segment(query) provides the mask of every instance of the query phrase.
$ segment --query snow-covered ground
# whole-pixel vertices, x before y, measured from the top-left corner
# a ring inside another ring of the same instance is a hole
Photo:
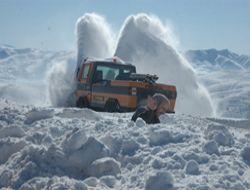
[[[198,75],[201,80],[207,88],[214,102],[217,107],[217,117],[243,118],[250,118],[250,70],[245,71],[239,70],[232,71],[218,70],[213,70],[211,71],[200,71]]]
[[[216,106],[217,116],[220,117],[243,118],[250,118],[250,71],[249,67],[250,63],[250,56],[244,55],[239,55],[235,53],[228,50],[221,50],[210,49],[206,50],[199,50],[187,51],[186,56],[195,68],[197,75],[200,80],[208,90],[214,103]]]
[[[76,55],[72,52],[61,51],[57,52],[47,51],[43,51],[29,48],[23,49],[18,49],[11,46],[2,45],[0,48],[0,97],[20,103],[34,105],[45,106],[56,105],[63,106],[57,102],[59,101],[63,102],[65,93],[70,86],[68,81],[72,81],[73,76],[71,73],[74,71],[76,62]]]
[[[149,190],[166,189],[195,189],[199,190],[210,189],[242,190],[250,188],[250,120],[232,120],[196,117],[188,115],[162,115],[161,124],[153,125],[148,125],[139,119],[135,123],[130,121],[131,113],[124,114],[114,113],[100,113],[87,109],[65,108],[45,108],[20,105],[1,99],[0,104],[0,187],[16,189],[145,189]]]
[[[77,20],[78,52],[59,52],[41,51],[34,49],[19,49],[5,45],[0,46],[0,188],[13,189],[133,189],[160,190],[172,189],[199,190],[221,189],[232,190],[245,190],[250,188],[250,85],[249,56],[240,56],[228,51],[199,51],[189,62],[175,49],[167,27],[157,18],[143,14],[128,17],[122,28],[115,48],[111,30],[105,19],[95,14],[87,14]],[[140,72],[148,72],[153,71],[160,76],[161,82],[175,84],[178,90],[177,101],[179,105],[175,115],[162,115],[160,124],[148,125],[139,119],[135,122],[130,121],[132,113],[112,113],[95,112],[88,109],[65,108],[65,101],[71,90],[73,74],[78,61],[81,57],[88,56],[100,57],[112,55],[112,51],[116,55],[134,62]],[[207,116],[211,114],[211,101],[216,109],[217,113],[216,117]],[[100,49],[95,48],[97,41],[102,41]],[[190,115],[193,113],[203,115],[199,116]],[[88,45],[83,43],[89,40]]]

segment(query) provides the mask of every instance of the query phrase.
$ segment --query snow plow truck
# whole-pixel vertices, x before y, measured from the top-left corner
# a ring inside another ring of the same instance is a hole
[[[139,106],[146,103],[147,97],[156,93],[161,93],[167,96],[170,101],[170,106],[169,113],[174,113],[177,94],[176,87],[171,85],[155,83],[158,78],[156,75],[142,74],[137,74],[135,65],[123,62],[120,58],[114,57],[115,58],[104,60],[88,59],[88,58],[83,61],[78,68],[75,75],[76,84],[75,99],[75,103],[77,107],[82,108],[87,107],[98,111],[115,112],[127,112],[134,111]]]

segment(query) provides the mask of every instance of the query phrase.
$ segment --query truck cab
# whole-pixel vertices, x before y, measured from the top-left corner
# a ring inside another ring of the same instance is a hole
[[[76,98],[76,106],[81,108],[88,107],[99,111],[116,112],[133,111],[146,99],[148,95],[152,95],[155,93],[162,93],[166,95],[169,99],[171,104],[169,112],[174,112],[175,101],[176,97],[176,90],[175,86],[171,86],[167,85],[159,84],[145,80],[140,80],[136,74],[136,68],[134,65],[125,63],[117,60],[116,58],[111,60],[86,60],[81,64],[76,73],[76,80],[77,86],[75,94]]]

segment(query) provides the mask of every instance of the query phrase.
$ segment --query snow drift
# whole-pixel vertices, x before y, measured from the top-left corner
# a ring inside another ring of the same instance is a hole
[[[138,72],[156,74],[160,77],[160,81],[168,84],[172,84],[176,86],[178,95],[177,98],[176,112],[181,113],[201,115],[213,115],[213,106],[209,95],[205,88],[199,84],[194,71],[190,64],[179,54],[173,45],[170,32],[168,28],[162,24],[160,20],[153,16],[149,16],[144,14],[139,14],[134,16],[129,16],[126,20],[121,30],[119,39],[115,55],[127,61],[134,63],[137,67]]]
[[[0,99],[0,188],[15,189],[53,189],[80,189],[85,190],[90,189],[94,190],[101,189],[122,189],[155,190],[170,189],[191,190],[216,189],[220,190],[239,189],[243,190],[250,189],[250,145],[249,120],[228,120],[181,115],[164,115],[160,118],[161,123],[157,125],[148,125],[140,119],[135,122],[130,121],[132,113],[99,113],[88,109],[66,108],[46,108],[18,105],[12,102]]]

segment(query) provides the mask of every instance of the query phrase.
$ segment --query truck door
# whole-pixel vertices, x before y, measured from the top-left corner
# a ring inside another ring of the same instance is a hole
[[[91,64],[87,63],[88,64],[83,64],[80,70],[78,75],[77,90],[76,94],[78,98],[85,98],[85,99],[88,103],[88,105],[91,101],[91,90],[90,77],[92,66]]]
[[[119,68],[107,66],[108,65],[102,65],[97,64],[94,72],[92,84],[92,101],[91,106],[98,108],[103,108],[108,98],[112,97],[111,93],[112,94],[114,94],[113,88],[111,86],[111,81],[115,79],[115,78],[119,73]]]

